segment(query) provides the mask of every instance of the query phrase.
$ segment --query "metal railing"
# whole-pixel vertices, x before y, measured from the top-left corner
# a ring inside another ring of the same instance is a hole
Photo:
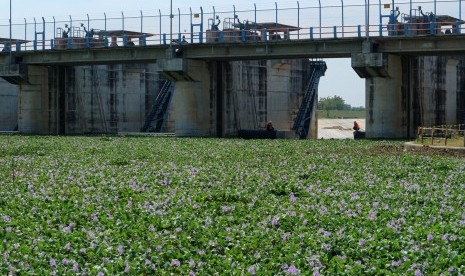
[[[128,47],[136,46],[140,47],[178,43],[184,40],[189,43],[227,43],[263,42],[307,39],[333,39],[396,36],[414,37],[413,36],[459,35],[463,33],[462,29],[461,0],[437,0],[429,1],[421,0],[387,1],[391,4],[382,4],[381,0],[358,3],[348,0],[343,0],[326,2],[322,5],[320,0],[303,6],[297,0],[294,6],[282,7],[276,2],[266,8],[260,8],[253,4],[253,9],[239,10],[232,4],[233,11],[217,11],[214,6],[211,12],[205,12],[202,7],[182,13],[179,8],[174,14],[162,14],[161,10],[154,14],[146,14],[142,11],[136,16],[127,16],[122,11],[120,16],[109,16],[105,13],[99,17],[91,17],[88,13],[85,17],[75,18],[47,19],[43,17],[39,20],[16,22],[6,25],[0,25],[0,37],[7,37],[7,30],[12,26],[13,38],[3,47],[15,51],[33,51],[117,46]],[[231,29],[216,30],[211,26],[217,16],[224,20],[232,20]],[[455,14],[456,18],[449,16],[452,20],[438,22],[438,4],[440,4],[442,14]],[[424,17],[425,22],[415,22],[423,12],[419,6],[416,10],[415,5],[423,6],[423,10],[431,10],[428,17]],[[61,32],[66,24],[70,31],[69,38],[62,37]],[[85,34],[84,27],[88,30],[94,30],[95,34],[90,37]],[[260,28],[260,22],[273,23],[267,28]],[[399,21],[397,9],[405,11]],[[240,29],[240,24],[247,24],[250,28]],[[378,24],[372,24],[376,18],[380,18]],[[373,14],[379,13],[378,16],[369,16]],[[171,32],[166,32],[169,25]],[[116,35],[113,30],[120,30]]]
[[[444,125],[429,127],[418,127],[417,140],[422,144],[439,145],[450,146],[454,146],[465,147],[465,141],[464,137],[465,133],[465,124],[461,124],[457,125]]]

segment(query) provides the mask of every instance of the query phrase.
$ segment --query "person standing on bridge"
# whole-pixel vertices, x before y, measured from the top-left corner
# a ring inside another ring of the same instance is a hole
[[[62,38],[68,38],[69,36],[70,29],[68,25],[69,24],[65,24],[65,28],[63,30],[62,34]]]

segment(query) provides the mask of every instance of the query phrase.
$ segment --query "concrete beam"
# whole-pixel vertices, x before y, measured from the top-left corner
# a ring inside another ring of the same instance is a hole
[[[216,60],[216,61],[237,60],[280,59],[339,57],[349,57],[354,53],[358,53],[362,52],[363,37],[346,39],[306,40],[288,40],[261,42],[248,42],[195,44],[177,45],[173,47],[173,51],[177,50],[178,57],[189,59]],[[109,64],[136,63],[152,63],[159,59],[170,57],[169,52],[169,45],[156,45],[158,46],[135,47],[105,48],[89,48],[62,50],[29,51],[17,52],[15,54],[24,64],[33,65],[86,65]]]
[[[380,53],[363,53],[361,54],[353,54],[351,60],[351,65],[354,70],[361,78],[384,77],[388,77],[388,68],[387,55]]]
[[[176,45],[171,48],[167,45],[157,45],[141,47],[97,48],[91,48],[37,51],[29,51],[15,52],[15,57],[23,63],[33,65],[84,65],[107,64],[138,63],[152,63],[157,59],[170,57],[170,48],[179,58],[224,61],[231,60],[286,59],[309,58],[328,58],[349,57],[353,54],[367,52],[367,44],[364,38],[355,37],[335,39],[262,41],[256,41],[221,43],[190,44]],[[370,39],[370,48],[368,52],[393,54],[426,55],[442,55],[465,54],[465,36],[459,35],[438,35],[436,36],[425,36],[407,37],[403,36],[393,37],[375,37]],[[7,53],[0,53],[0,66],[6,62]]]
[[[438,35],[436,36],[406,37],[395,37],[377,38],[373,39],[375,46],[377,52],[396,54],[406,54],[418,56],[447,55],[465,54],[465,36],[461,35]]]

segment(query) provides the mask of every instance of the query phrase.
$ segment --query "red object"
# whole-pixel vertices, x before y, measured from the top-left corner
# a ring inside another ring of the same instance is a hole
[[[271,122],[268,122],[266,125],[266,130],[271,131],[275,130],[274,129],[274,128]]]
[[[354,120],[354,124],[353,128],[355,131],[359,131],[361,128],[359,124],[355,121]]]

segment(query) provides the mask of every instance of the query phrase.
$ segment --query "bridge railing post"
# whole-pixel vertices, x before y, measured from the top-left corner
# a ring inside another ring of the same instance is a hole
[[[357,28],[357,32],[359,39],[362,35],[361,25],[358,25]]]
[[[166,38],[167,40],[166,35],[167,37],[166,33],[163,33],[162,36],[162,41],[165,46],[167,43]]]
[[[219,42],[224,43],[224,32],[222,31],[220,31],[219,36]]]
[[[67,40],[67,47],[68,49],[72,49],[72,39],[70,36]]]
[[[313,32],[313,27],[310,27],[310,39],[313,40],[314,38],[314,33],[313,35],[314,30]]]
[[[382,37],[383,35],[383,31],[382,33],[383,27],[383,25],[381,24],[379,24],[379,36]],[[388,28],[388,33],[389,31],[389,26]]]
[[[268,39],[268,32],[266,28],[262,30],[262,37],[263,41],[267,41]]]
[[[454,25],[455,31],[456,34],[461,34],[461,22],[458,20],[457,19],[455,26]]]
[[[127,45],[127,40],[128,42],[127,35],[125,34],[123,34],[123,46],[126,47]]]
[[[139,46],[144,46],[144,48],[147,44],[147,37],[145,33],[143,35],[142,33],[141,39],[141,43],[140,41],[141,45]]]
[[[50,39],[51,50],[52,49],[56,48],[54,46],[54,39]],[[16,46],[16,49],[18,49],[18,46]]]
[[[107,42],[109,42],[108,37],[109,36],[105,36],[104,39],[104,47],[107,48],[108,48],[109,43]]]
[[[333,31],[334,39],[338,38],[337,37],[337,27],[335,26],[333,26]]]

